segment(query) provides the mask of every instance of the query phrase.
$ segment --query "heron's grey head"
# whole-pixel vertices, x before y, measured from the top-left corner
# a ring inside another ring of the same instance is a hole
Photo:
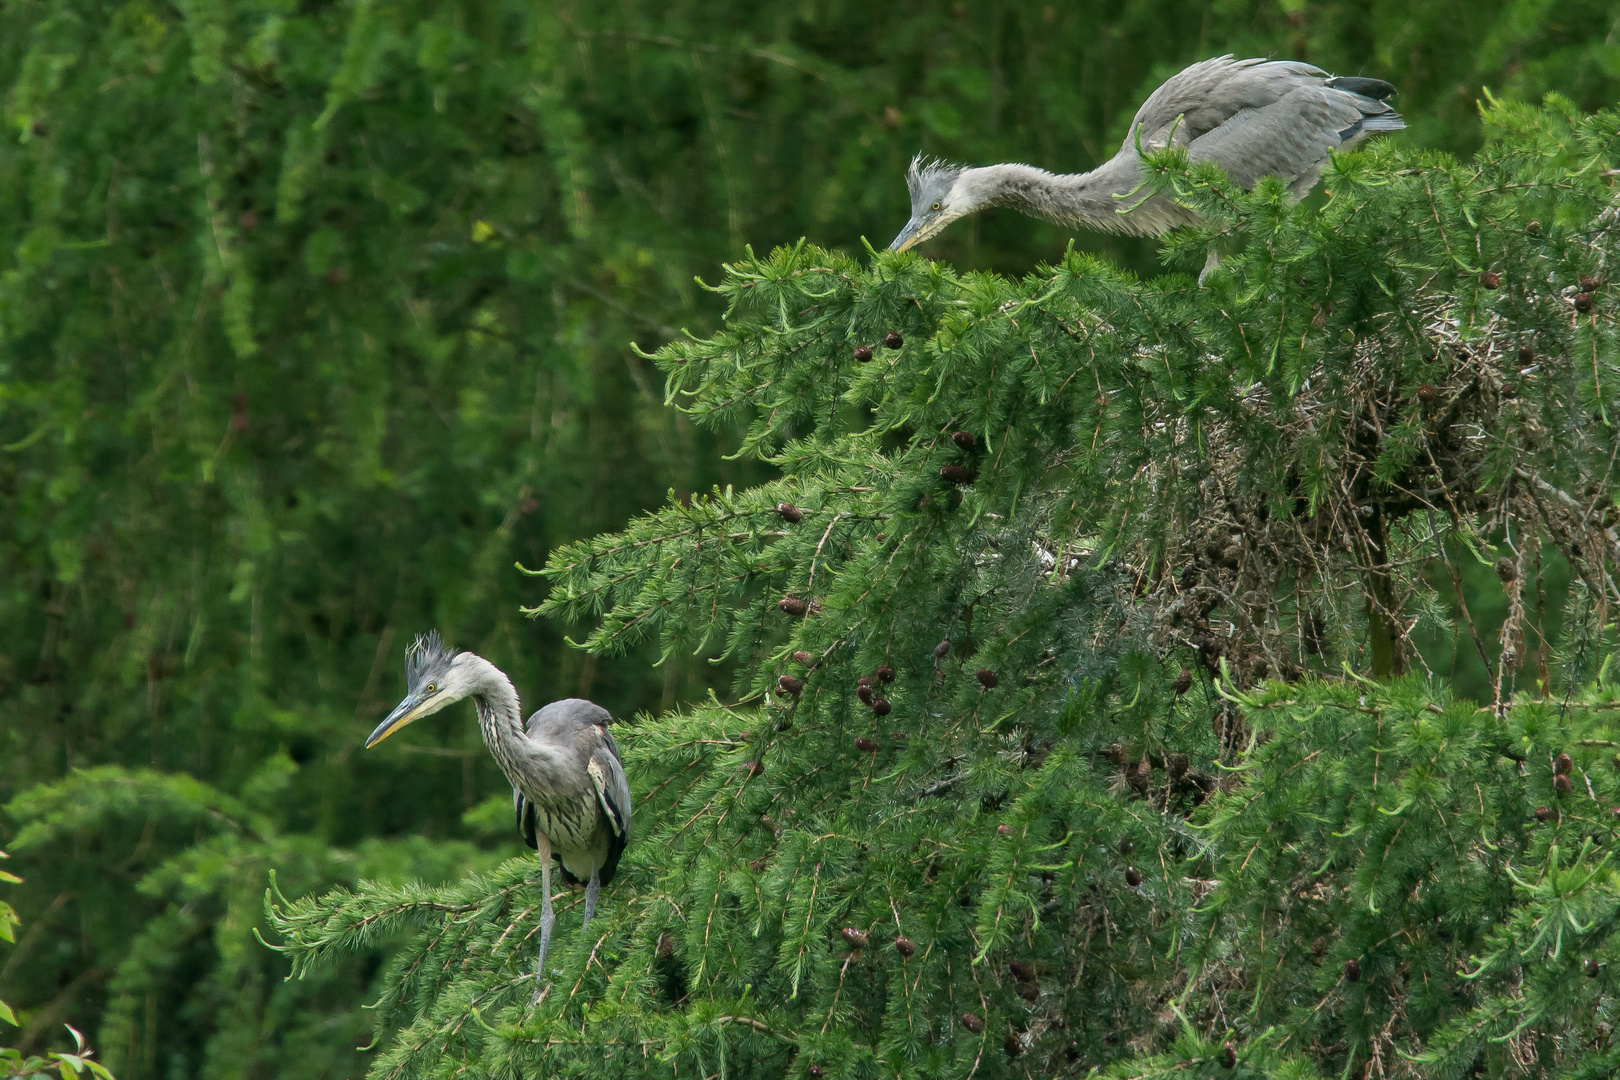
[[[925,159],[919,154],[911,163],[906,176],[911,205],[911,218],[890,246],[890,250],[905,251],[931,238],[951,222],[973,210],[957,186],[957,181],[965,171],[963,167]]]
[[[466,661],[472,655],[447,647],[436,630],[419,637],[407,648],[405,662],[407,695],[369,736],[365,745],[370,748],[413,721],[432,714],[467,696],[470,691],[470,668]]]

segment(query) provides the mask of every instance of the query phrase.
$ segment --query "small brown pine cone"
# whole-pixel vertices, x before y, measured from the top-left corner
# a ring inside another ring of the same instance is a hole
[[[1352,983],[1359,982],[1362,973],[1360,964],[1358,960],[1353,958],[1346,961],[1344,968],[1344,977],[1347,982]]]
[[[1512,582],[1517,576],[1517,570],[1514,561],[1505,556],[1498,558],[1495,564],[1495,569],[1498,577],[1504,583]]]
[[[1009,1029],[1004,1038],[1004,1050],[1009,1056],[1016,1057],[1022,1053],[1023,1049],[1022,1041],[1016,1032]]]
[[[1133,888],[1140,887],[1144,881],[1144,877],[1140,870],[1133,866],[1126,868],[1125,875],[1125,879],[1128,885]]]
[[[893,944],[896,951],[904,958],[908,958],[915,954],[916,946],[912,940],[902,935],[895,938]]]
[[[896,674],[893,668],[887,665],[882,665],[877,668],[874,674],[878,681],[885,684],[894,683]]]
[[[1576,311],[1583,314],[1588,313],[1592,310],[1592,299],[1590,293],[1584,292],[1575,294],[1573,298],[1573,304]]]
[[[745,772],[748,776],[753,777],[761,775],[764,771],[762,762],[756,760],[747,762],[739,767],[739,771]]]
[[[1230,1069],[1234,1068],[1237,1062],[1237,1058],[1235,1046],[1232,1042],[1228,1041],[1223,1044],[1220,1057],[1220,1064],[1223,1069]]]
[[[1152,785],[1151,767],[1145,759],[1139,762],[1132,762],[1127,765],[1125,771],[1125,780],[1130,787],[1139,797],[1146,797]]]
[[[1038,984],[1034,982],[1026,982],[1019,985],[1016,991],[1021,998],[1028,1002],[1033,1003],[1039,999],[1040,995],[1040,989]]]
[[[1556,757],[1554,761],[1554,770],[1555,774],[1569,775],[1572,771],[1573,765],[1572,757],[1566,752],[1561,752]]]
[[[810,1080],[819,1080],[824,1074],[823,1068],[817,1064],[809,1064],[806,1069],[806,1077]]]
[[[803,666],[807,667],[813,664],[814,658],[812,654],[806,651],[795,651],[792,655],[793,660]]]
[[[1008,966],[1010,971],[1019,982],[1026,983],[1036,982],[1038,977],[1036,969],[1032,964],[1022,961],[1011,961]]]
[[[778,607],[781,612],[792,617],[803,617],[810,607],[804,599],[793,596],[787,596],[778,601]]]
[[[655,950],[656,957],[660,959],[665,959],[672,955],[674,948],[672,938],[668,933],[660,934]]]
[[[997,826],[996,830],[998,834],[1004,837],[1013,835],[1014,831],[1011,827],[1005,824],[1002,824]]]
[[[998,674],[993,670],[980,668],[975,673],[975,677],[981,687],[987,690],[995,689],[999,682]]]
[[[976,477],[974,470],[968,466],[957,464],[948,464],[941,467],[939,471],[940,476],[949,483],[957,485],[971,485]]]
[[[1570,794],[1572,786],[1570,777],[1566,775],[1560,774],[1554,776],[1554,788],[1558,795],[1563,796]]]
[[[1174,684],[1175,693],[1179,696],[1184,695],[1191,687],[1193,680],[1193,674],[1189,669],[1183,668],[1178,673],[1175,679]]]
[[[1490,271],[1486,271],[1480,275],[1479,281],[1481,286],[1488,290],[1493,290],[1499,288],[1501,283],[1500,277],[1497,273]]]
[[[892,732],[890,736],[893,741],[900,742],[906,742],[908,738],[906,732]]]
[[[765,859],[752,860],[748,865],[754,873],[760,873],[766,868],[767,864]]]
[[[775,505],[775,511],[786,523],[796,524],[802,521],[803,514],[800,509],[786,502],[781,502]]]
[[[933,654],[936,659],[943,659],[949,652],[951,646],[951,642],[949,638],[944,638],[933,648]]]
[[[865,948],[869,942],[869,932],[849,927],[845,927],[840,932],[842,939],[853,948]]]
[[[883,343],[887,349],[897,350],[903,347],[904,341],[903,335],[898,331],[891,330],[884,335]]]
[[[1532,346],[1526,345],[1520,348],[1518,352],[1518,358],[1521,363],[1525,364],[1529,364],[1533,362],[1535,358],[1535,352]]]
[[[1436,394],[1434,387],[1429,384],[1421,384],[1416,388],[1415,395],[1418,401],[1424,404],[1428,404],[1434,401]]]
[[[875,699],[875,694],[871,685],[859,684],[856,690],[857,696],[862,703],[870,706]]]
[[[1544,823],[1551,821],[1557,821],[1560,817],[1555,809],[1547,807],[1539,807],[1534,810],[1534,815],[1537,821]]]
[[[1599,962],[1596,958],[1590,957],[1585,960],[1584,967],[1585,974],[1592,979],[1600,975],[1601,967]]]
[[[855,361],[863,363],[870,361],[873,357],[873,350],[871,346],[861,345],[854,348],[853,353],[853,357]]]
[[[859,736],[854,739],[853,743],[856,749],[868,753],[874,752],[879,748],[879,743],[875,740],[866,736]]]
[[[1190,764],[1187,754],[1178,752],[1167,755],[1166,760],[1166,770],[1171,780],[1179,780],[1188,774]]]
[[[877,698],[871,702],[872,711],[878,716],[886,716],[892,711],[892,705],[886,698]]]
[[[1131,838],[1127,837],[1121,840],[1118,846],[1119,853],[1123,856],[1127,856],[1133,853],[1135,849],[1134,841]]]
[[[953,433],[951,437],[953,442],[961,449],[965,451],[970,451],[974,449],[977,443],[976,436],[970,432],[964,431],[958,431]]]
[[[1603,283],[1601,278],[1594,276],[1584,276],[1579,280],[1579,285],[1582,291],[1589,293],[1600,287]]]
[[[778,678],[778,690],[782,695],[797,696],[802,692],[804,685],[801,680],[791,675],[783,674]]]
[[[1541,227],[1539,221],[1533,220],[1525,225],[1524,230],[1527,235],[1534,237],[1540,235]]]
[[[982,1032],[984,1027],[984,1020],[976,1014],[969,1012],[963,1012],[960,1017],[962,1025],[971,1032],[976,1034]]]

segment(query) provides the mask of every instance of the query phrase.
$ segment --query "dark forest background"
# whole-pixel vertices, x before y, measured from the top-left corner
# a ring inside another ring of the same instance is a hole
[[[919,150],[968,163],[1019,160],[1058,170],[1087,169],[1112,154],[1141,98],[1186,63],[1221,53],[1291,57],[1396,83],[1409,144],[1464,154],[1479,147],[1478,100],[1563,94],[1587,111],[1620,100],[1620,12],[1602,0],[1014,3],[549,3],[3,2],[0,14],[0,722],[0,846],[12,850],[21,936],[0,958],[0,996],[19,1011],[0,1039],[37,1051],[79,1025],[121,1077],[350,1076],[364,1072],[373,956],[301,984],[253,936],[270,867],[289,896],[362,878],[449,880],[517,852],[506,786],[468,717],[455,713],[364,754],[361,741],[400,693],[399,658],[410,637],[433,626],[507,669],[527,702],[586,694],[626,719],[730,685],[707,661],[650,650],[600,662],[566,646],[571,627],[523,616],[545,596],[532,568],[559,544],[614,528],[664,498],[767,477],[665,404],[661,375],[636,351],[718,327],[721,305],[693,279],[719,280],[722,262],[802,238],[854,253],[885,245],[905,220],[904,164]],[[928,253],[957,267],[1020,274],[1075,242],[1145,276],[1158,272],[1154,242],[1083,235],[995,211],[955,225]],[[1469,648],[1429,640],[1430,665],[1478,693],[1484,672]]]

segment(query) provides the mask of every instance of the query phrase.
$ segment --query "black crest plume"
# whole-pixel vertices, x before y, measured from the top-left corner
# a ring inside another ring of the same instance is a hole
[[[416,692],[427,681],[444,671],[457,654],[457,650],[448,648],[437,630],[418,636],[406,650],[405,671],[408,692]]]
[[[935,159],[928,159],[922,154],[917,154],[908,167],[906,179],[909,192],[914,202],[925,195],[932,197],[943,195],[963,170],[962,166]]]

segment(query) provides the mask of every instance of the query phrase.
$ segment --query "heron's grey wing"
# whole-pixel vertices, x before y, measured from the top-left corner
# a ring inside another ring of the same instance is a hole
[[[1374,131],[1400,129],[1405,122],[1378,98],[1393,93],[1393,87],[1380,80],[1354,77],[1330,78],[1319,68],[1297,61],[1238,60],[1225,56],[1193,65],[1164,83],[1139,110],[1120,154],[1135,154],[1135,131],[1139,128],[1143,151],[1174,145],[1185,147],[1193,160],[1209,160],[1225,168],[1234,181],[1248,188],[1267,174],[1281,177],[1300,198],[1314,185],[1331,150],[1352,145]]]
[[[1404,126],[1398,115],[1378,100],[1334,88],[1322,79],[1301,80],[1292,90],[1269,104],[1240,110],[1218,126],[1191,141],[1186,149],[1193,160],[1209,160],[1224,167],[1234,182],[1249,188],[1264,176],[1276,175],[1289,185],[1294,197],[1304,197],[1316,182],[1332,151],[1353,145],[1375,130],[1394,130]]]
[[[1320,83],[1325,71],[1299,61],[1268,61],[1256,58],[1239,60],[1229,54],[1189,66],[1156,89],[1138,110],[1120,150],[1134,154],[1138,130],[1143,151],[1160,150],[1169,145],[1187,146],[1245,110],[1265,108],[1282,98],[1303,82]]]
[[[600,804],[609,828],[609,849],[607,858],[600,871],[601,883],[605,885],[611,881],[623,851],[629,839],[631,823],[631,796],[615,742],[611,734],[603,729],[601,743],[592,754],[587,765]]]

